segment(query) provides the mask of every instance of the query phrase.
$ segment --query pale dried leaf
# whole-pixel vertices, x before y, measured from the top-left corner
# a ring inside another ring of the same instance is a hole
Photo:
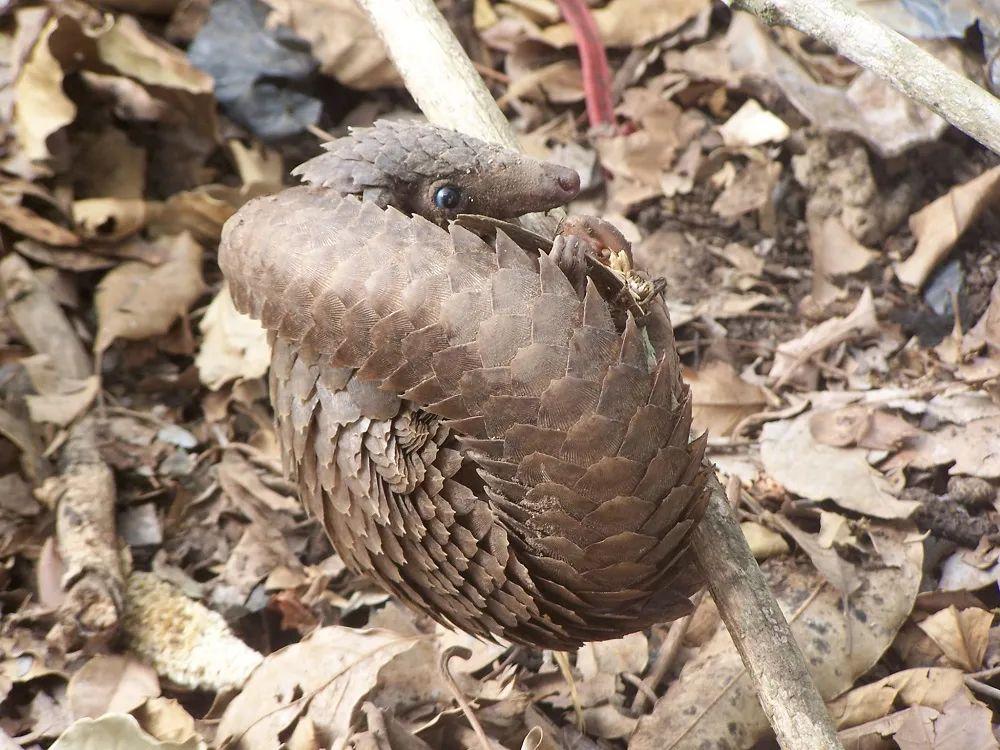
[[[783,142],[790,133],[789,127],[779,118],[765,109],[754,99],[748,99],[739,110],[730,117],[719,129],[726,146],[733,148],[758,146],[770,142]]]
[[[160,695],[160,685],[155,671],[147,665],[132,658],[114,655],[98,655],[93,657],[78,671],[73,674],[68,684],[68,700],[76,718],[97,718],[106,713],[128,713],[149,699]]]
[[[868,463],[865,450],[860,448],[844,449],[824,445],[814,440],[809,427],[812,415],[808,413],[794,419],[772,422],[765,425],[761,435],[761,459],[768,474],[788,490],[802,497],[818,501],[831,499],[843,508],[877,518],[906,518],[919,506],[917,502],[898,500],[892,493],[890,483]]]
[[[721,360],[714,360],[696,371],[685,368],[683,376],[692,389],[694,427],[699,432],[707,430],[713,435],[728,436],[743,419],[767,408],[767,400],[763,389],[742,379],[731,365]]]
[[[917,245],[913,253],[904,261],[895,265],[895,272],[900,281],[915,287],[922,286],[938,263],[944,258],[962,235],[979,217],[987,207],[996,205],[1000,195],[1000,166],[988,170],[972,180],[954,188],[910,217],[910,228],[917,240]]]
[[[55,743],[51,746],[51,750],[205,750],[207,744],[198,737],[193,737],[181,743],[160,741],[143,731],[134,717],[125,714],[112,713],[96,719],[83,718],[77,721],[63,733]]]
[[[872,567],[865,570],[865,585],[850,598],[849,614],[845,617],[842,595],[818,576],[812,566],[789,556],[767,561],[762,567],[800,645],[821,694],[829,698],[846,690],[880,658],[911,611],[920,582],[923,553],[921,540],[909,537],[906,532],[876,523],[871,528],[882,544],[895,547],[904,563],[901,567],[889,567],[874,559]],[[649,716],[641,718],[628,750],[693,750],[704,747],[749,747],[771,731],[746,672],[727,631],[722,627],[685,666]]]
[[[107,274],[98,286],[94,301],[98,317],[98,329],[94,344],[94,351],[102,352],[117,338],[138,340],[166,333],[175,320],[185,314],[204,289],[201,271],[202,249],[187,233],[175,236],[159,238],[155,243],[169,250],[169,258],[162,264],[154,267],[139,261],[125,262]]]
[[[201,381],[212,390],[217,390],[231,380],[261,377],[266,372],[270,362],[270,347],[265,329],[254,319],[237,311],[229,294],[228,287],[224,286],[209,305],[200,323],[203,338],[195,361]]]
[[[354,714],[367,694],[376,684],[380,669],[398,655],[404,653],[420,641],[418,637],[404,637],[390,631],[371,629],[362,630],[333,626],[316,630],[302,641],[272,653],[250,678],[239,695],[228,705],[218,726],[217,741],[222,742],[229,738],[241,737],[241,746],[247,748],[271,748],[279,746],[279,735],[289,730],[301,718],[307,718],[330,739],[345,738],[349,735]]]
[[[954,606],[950,606],[917,623],[918,627],[934,641],[952,664],[969,672],[978,670],[981,666],[988,642],[990,628],[994,618],[993,613],[977,608],[970,608],[959,610]]]
[[[608,46],[634,48],[674,31],[687,21],[703,11],[709,6],[708,0],[676,0],[666,3],[655,0],[611,0],[604,7],[595,9],[593,15],[604,43]],[[542,39],[552,45],[561,48],[574,44],[576,40],[568,24],[562,23],[548,27],[542,34]]]
[[[781,535],[761,524],[753,522],[744,522],[739,525],[754,556],[759,562],[772,557],[783,555],[788,553],[790,549],[788,544]]]

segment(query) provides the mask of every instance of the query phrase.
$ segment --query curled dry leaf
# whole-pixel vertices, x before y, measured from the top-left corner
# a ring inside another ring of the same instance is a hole
[[[75,718],[96,718],[109,713],[129,713],[147,700],[160,695],[160,685],[155,671],[149,666],[129,657],[102,654],[93,657],[78,671],[73,674],[68,685],[68,699]]]
[[[270,348],[265,331],[259,322],[238,312],[234,307],[228,288],[224,286],[210,304],[200,323],[203,339],[195,361],[201,382],[213,390],[217,390],[226,383],[236,379],[246,379],[260,377],[266,372],[270,362]]]
[[[885,716],[893,704],[909,706],[919,705],[941,710],[947,701],[958,692],[967,693],[962,672],[956,669],[942,668],[916,668],[898,672],[882,679],[855,689],[828,703],[828,708],[839,729],[856,726]]]
[[[117,338],[138,340],[166,333],[175,320],[184,314],[205,289],[201,273],[202,249],[188,233],[160,238],[154,244],[164,247],[169,253],[167,260],[159,266],[151,266],[140,261],[125,262],[104,276],[97,288],[95,303],[98,319],[98,329],[94,344],[94,352],[103,352]]]
[[[878,661],[911,611],[920,583],[923,554],[922,540],[905,529],[876,522],[871,527],[881,546],[893,548],[901,564],[890,566],[874,556],[866,570],[861,587],[851,596],[845,617],[842,594],[817,574],[810,564],[787,557],[766,562],[762,567],[790,625],[821,694],[828,698],[842,693]],[[693,750],[704,747],[749,747],[771,730],[728,632],[722,627],[683,668],[679,677],[657,702],[651,715],[641,719],[628,750]]]
[[[790,549],[788,544],[782,536],[763,525],[755,522],[744,522],[740,524],[741,529],[754,556],[759,562],[772,557],[783,555],[788,553]]]
[[[96,719],[83,718],[77,721],[63,733],[51,747],[52,750],[205,750],[207,744],[199,738],[192,737],[183,742],[161,741],[150,735],[141,728],[135,718],[127,714],[111,713]]]
[[[728,436],[743,419],[767,408],[766,394],[763,389],[742,379],[729,363],[716,359],[696,371],[685,369],[683,374],[692,391],[693,401],[693,417],[695,429],[700,432],[707,429],[712,436]]]
[[[917,240],[917,245],[913,253],[904,261],[895,265],[895,272],[900,281],[914,287],[921,287],[937,265],[948,253],[962,235],[979,217],[987,207],[996,205],[1000,195],[1000,166],[996,166],[968,182],[954,188],[910,217],[910,228]]]
[[[990,630],[994,617],[993,613],[979,608],[969,608],[961,610],[952,605],[928,617],[917,624],[920,629],[937,644],[952,664],[968,672],[975,671],[981,667],[988,643]]]
[[[367,694],[376,684],[380,669],[398,655],[406,652],[421,640],[416,637],[405,637],[390,631],[371,629],[363,630],[334,626],[316,630],[302,641],[270,654],[226,709],[218,726],[217,739],[220,743],[239,740],[240,746],[248,750],[279,747],[279,736],[286,736],[299,721],[310,721],[331,741],[349,736],[354,715]]]
[[[768,474],[788,490],[802,497],[815,501],[832,500],[842,507],[876,518],[906,518],[919,506],[916,502],[899,500],[892,493],[890,483],[868,463],[865,450],[860,448],[837,448],[817,442],[811,434],[810,425],[813,415],[808,413],[791,420],[783,420],[765,424],[761,436],[761,459]]]
[[[765,109],[755,99],[750,99],[719,128],[725,145],[732,148],[759,146],[769,142],[783,142],[788,136],[791,130],[781,119]]]
[[[963,693],[956,693],[945,705],[940,712],[933,709],[909,713],[892,736],[900,750],[996,750],[1000,746],[993,732],[991,709]]]
[[[967,475],[990,479],[1000,478],[1000,417],[989,417],[969,421],[962,425],[947,425],[932,433],[925,432],[918,437],[911,448],[896,457],[896,461],[900,463],[907,461],[916,468],[930,468],[950,464],[949,473],[953,475]]]

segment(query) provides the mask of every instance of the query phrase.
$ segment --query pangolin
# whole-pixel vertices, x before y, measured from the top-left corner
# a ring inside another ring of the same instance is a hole
[[[567,650],[586,642],[613,638],[683,615],[698,584],[687,547],[705,506],[704,436],[691,441],[691,395],[683,381],[666,308],[645,277],[630,267],[629,246],[615,228],[597,219],[568,219],[549,248],[520,247],[509,232],[475,233],[453,221],[461,213],[504,219],[555,208],[577,195],[580,180],[574,172],[430,124],[380,122],[327,144],[325,152],[293,170],[306,183],[247,203],[224,226],[218,258],[237,308],[261,321],[273,342],[269,390],[286,465],[309,512],[319,520],[346,565],[371,577],[403,602],[439,622],[484,638],[501,638],[530,646]]]

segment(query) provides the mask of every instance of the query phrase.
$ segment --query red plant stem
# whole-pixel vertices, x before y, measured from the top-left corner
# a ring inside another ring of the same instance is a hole
[[[572,31],[576,40],[580,57],[587,114],[591,127],[613,124],[612,82],[605,49],[594,17],[585,0],[555,0],[562,14]]]

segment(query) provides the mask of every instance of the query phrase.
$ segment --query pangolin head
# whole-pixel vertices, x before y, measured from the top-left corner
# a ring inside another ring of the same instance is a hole
[[[564,204],[577,195],[580,187],[580,178],[575,170],[531,158],[509,149],[479,140],[455,131],[431,125],[380,120],[371,128],[353,129],[349,135],[325,144],[326,152],[300,165],[292,172],[308,183],[333,189],[344,195],[353,195],[423,217],[444,227],[460,213],[473,213],[502,219],[518,217],[526,213],[545,211]]]

